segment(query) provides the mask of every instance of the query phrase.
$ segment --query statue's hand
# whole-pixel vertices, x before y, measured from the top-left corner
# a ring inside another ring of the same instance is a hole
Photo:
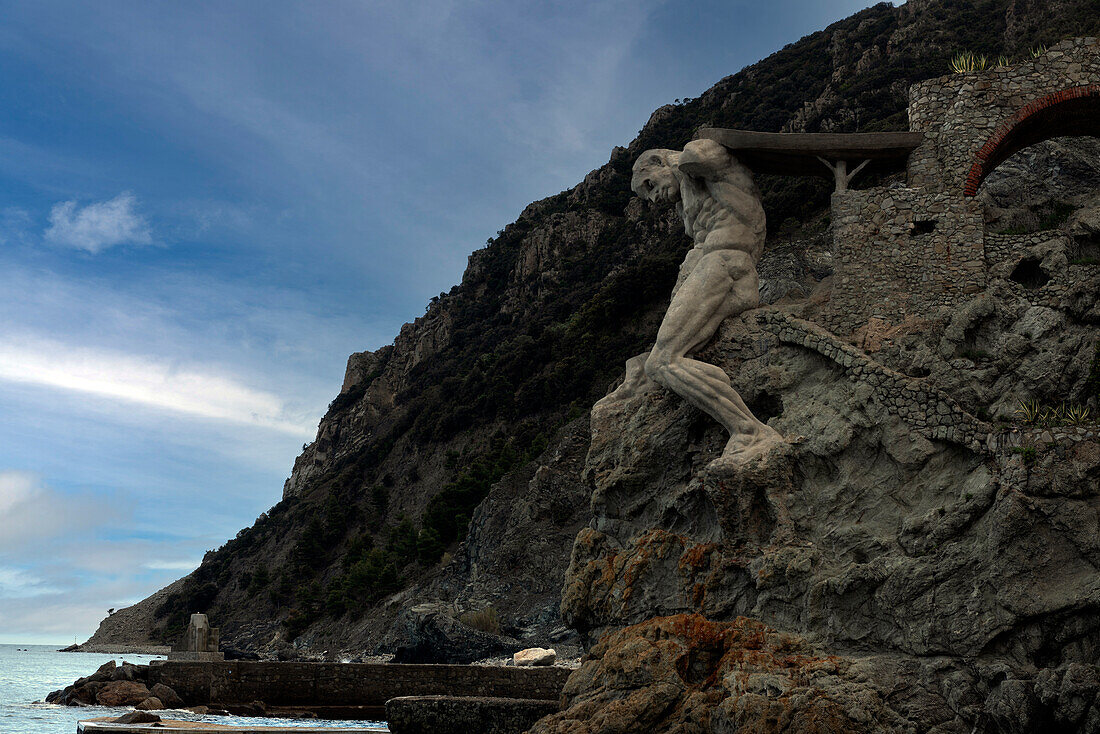
[[[729,153],[724,146],[711,139],[703,138],[688,142],[680,154],[677,163],[679,170],[687,175],[700,178],[712,177],[729,166]]]

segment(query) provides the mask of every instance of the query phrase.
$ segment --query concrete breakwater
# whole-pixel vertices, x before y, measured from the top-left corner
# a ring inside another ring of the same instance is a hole
[[[231,661],[207,662],[158,662],[148,668],[149,685],[162,684],[172,688],[189,705],[240,705],[260,701],[270,707],[308,707],[383,706],[387,700],[398,697],[440,695],[467,697],[492,697],[557,700],[571,670],[559,667],[527,668],[458,665],[438,665]]]

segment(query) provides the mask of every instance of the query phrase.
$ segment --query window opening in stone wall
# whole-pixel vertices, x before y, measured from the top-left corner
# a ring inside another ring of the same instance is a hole
[[[936,220],[919,220],[914,222],[910,231],[910,236],[916,236],[930,234],[936,230]]]

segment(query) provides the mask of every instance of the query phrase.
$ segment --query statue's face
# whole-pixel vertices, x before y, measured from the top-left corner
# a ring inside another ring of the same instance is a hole
[[[679,182],[670,164],[669,155],[675,152],[666,150],[649,150],[642,154],[634,164],[631,185],[632,190],[641,197],[653,202],[677,202],[680,198],[680,189]]]

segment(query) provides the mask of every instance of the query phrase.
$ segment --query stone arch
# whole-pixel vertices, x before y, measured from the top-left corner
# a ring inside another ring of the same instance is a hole
[[[1014,153],[1033,144],[1055,137],[1088,135],[1100,137],[1100,83],[1069,88],[1043,96],[1025,105],[1000,125],[976,154],[964,184],[964,196],[973,197],[988,174]]]

